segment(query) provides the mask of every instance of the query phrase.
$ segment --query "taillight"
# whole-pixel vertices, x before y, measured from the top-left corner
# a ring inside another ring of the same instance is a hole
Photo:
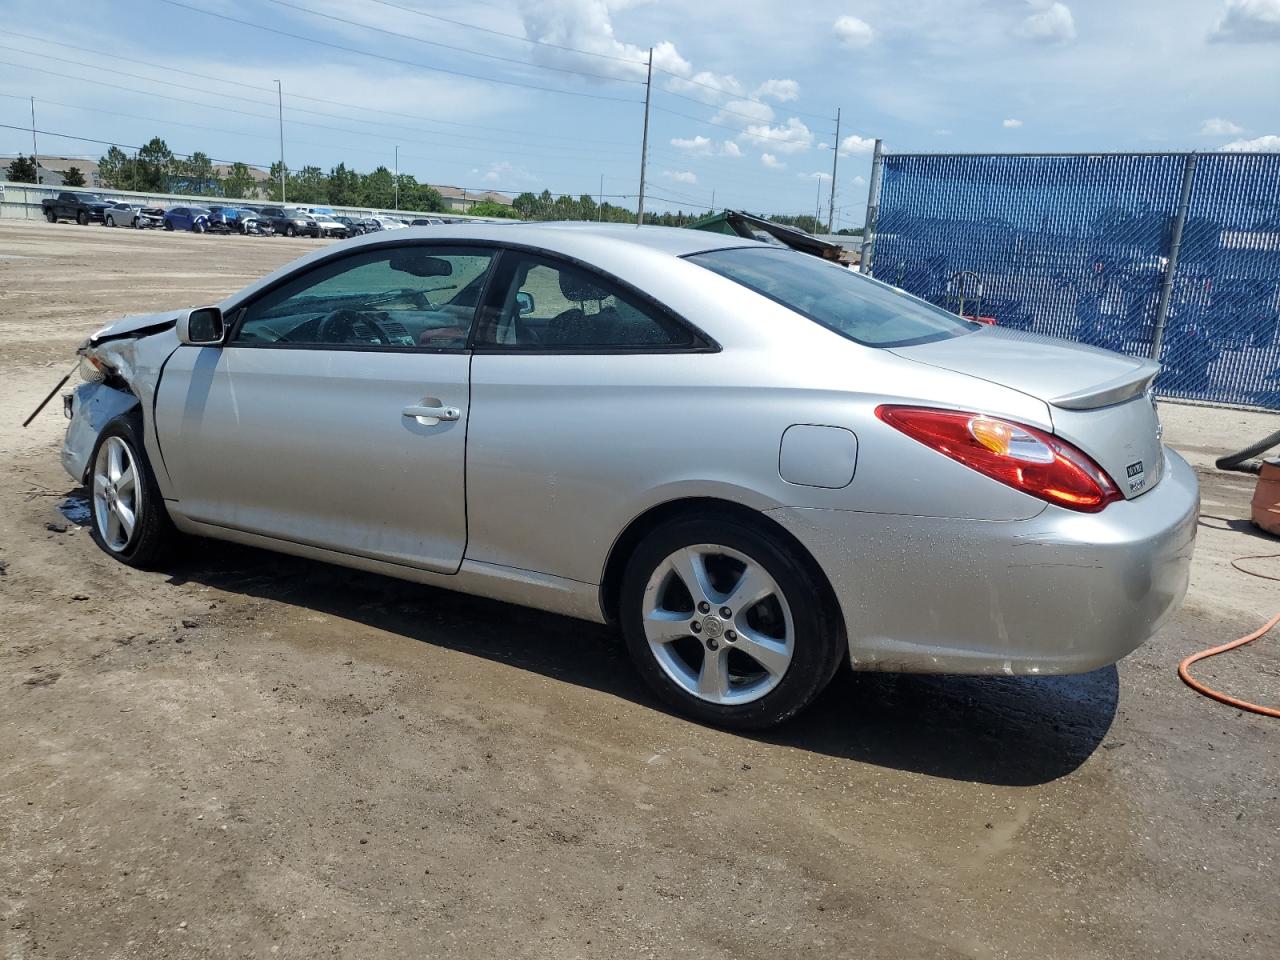
[[[976,413],[906,406],[880,405],[875,411],[880,420],[931,448],[995,480],[1056,505],[1086,512],[1096,512],[1122,497],[1115,485],[1090,457],[1058,437],[1029,426]]]

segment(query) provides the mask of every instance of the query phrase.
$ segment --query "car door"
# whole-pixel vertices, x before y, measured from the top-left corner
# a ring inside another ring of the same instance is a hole
[[[166,365],[157,396],[156,425],[163,458],[178,497],[177,511],[195,521],[449,574],[459,568],[467,539],[463,459],[469,412],[469,354],[466,340],[495,255],[490,247],[412,243],[366,248],[325,260],[229,310],[229,332],[222,347],[181,346]]]

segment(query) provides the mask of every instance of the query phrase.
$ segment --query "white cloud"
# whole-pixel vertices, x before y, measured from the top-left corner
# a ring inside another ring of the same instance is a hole
[[[1021,119],[1009,118],[1002,121],[1002,126],[1007,129],[1015,129],[1023,126],[1023,122]]]
[[[555,46],[536,45],[532,49],[533,55],[539,62],[597,73],[606,73],[632,79],[644,79],[648,49],[622,42],[615,37],[609,2],[602,0],[520,0],[519,13],[527,38]],[[653,47],[653,65],[681,77],[687,77],[693,74],[692,65],[682,57],[670,41],[662,41]],[[561,47],[571,48],[605,56],[586,56]]]
[[[1221,148],[1225,151],[1244,152],[1280,152],[1280,135],[1266,135],[1250,140],[1239,140],[1228,143]]]
[[[1226,0],[1224,14],[1208,36],[1211,41],[1240,43],[1280,41],[1280,0]]]
[[[1243,128],[1226,118],[1216,117],[1204,121],[1199,134],[1207,136],[1230,136],[1237,135],[1243,132]]]
[[[797,177],[803,179],[812,179],[816,180],[827,181],[831,179],[831,175],[825,172],[817,171],[816,172],[806,173],[801,173],[797,174]]]
[[[722,143],[721,152],[723,156],[738,158],[743,157],[743,152],[740,146],[735,142],[731,140],[727,140]]]
[[[676,77],[670,78],[667,83],[667,89],[677,92],[695,94],[699,97],[714,97],[717,93],[724,96],[744,96],[744,88],[736,78],[728,74],[718,74],[708,71],[701,71],[687,79]]]
[[[663,171],[663,176],[675,182],[687,184],[697,184],[697,179],[696,174],[691,171],[669,171]]]
[[[799,99],[799,84],[794,79],[769,79],[754,90],[752,96],[756,98],[769,98],[781,102],[789,102]]]
[[[710,153],[712,149],[713,141],[708,137],[697,135],[692,138],[673,138],[670,142],[673,147],[695,154],[704,155]]]
[[[1016,35],[1035,42],[1049,44],[1064,44],[1076,38],[1076,30],[1073,16],[1070,9],[1065,3],[1048,0],[1026,0],[1034,11],[1021,20],[1014,31]]]
[[[784,125],[772,126],[765,124],[750,124],[746,131],[738,138],[749,143],[782,153],[795,153],[809,149],[814,140],[813,132],[798,118],[790,117]]]
[[[761,156],[761,161],[763,165],[771,169],[785,169],[786,165],[785,162],[779,161],[776,156],[770,153],[763,153]]]
[[[867,154],[873,152],[875,143],[874,138],[867,138],[855,134],[851,134],[840,141],[840,155],[845,156],[860,154]]]
[[[738,126],[745,120],[753,120],[764,123],[771,121],[775,115],[773,109],[768,104],[747,100],[731,100],[711,118],[711,123]]]
[[[863,176],[859,175],[853,178],[851,182],[853,186],[861,187],[866,185],[867,181]]]
[[[531,183],[537,180],[528,170],[506,161],[497,161],[489,164],[487,169],[481,176],[486,183],[503,183],[507,184],[522,183]],[[479,169],[472,172],[479,174]]]
[[[854,49],[864,48],[871,44],[875,35],[871,26],[859,18],[849,15],[841,15],[834,21],[832,29],[845,48]]]

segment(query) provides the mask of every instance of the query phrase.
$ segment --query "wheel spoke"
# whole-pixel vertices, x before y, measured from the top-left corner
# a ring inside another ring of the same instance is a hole
[[[134,511],[118,500],[114,506],[114,514],[118,519],[120,524],[124,529],[126,538],[132,535],[135,524],[135,515]]]
[[[740,628],[734,646],[759,664],[771,677],[778,678],[786,671],[791,659],[790,654],[782,641],[768,637],[753,630]]]
[[[646,637],[651,644],[666,644],[691,635],[688,613],[656,609],[646,615],[643,622]]]
[[[770,595],[776,592],[776,587],[773,581],[763,569],[755,564],[748,564],[744,569],[738,581],[723,602],[737,611],[744,612],[750,609]]]
[[[696,605],[700,601],[712,602],[716,595],[711,586],[702,554],[695,547],[686,547],[671,556],[670,561],[677,576],[681,579]]]
[[[108,477],[113,482],[119,479],[123,469],[121,459],[121,454],[122,444],[112,438],[108,443]]]
[[[135,482],[135,474],[133,464],[131,460],[125,467],[116,483],[117,493],[122,496],[129,494],[133,491]]]
[[[106,523],[106,534],[105,539],[114,547],[123,539],[121,534],[122,526],[118,513],[114,508],[109,508],[107,512]]]
[[[724,648],[715,651],[704,649],[704,655],[698,678],[698,690],[702,696],[717,701],[722,699],[728,693],[729,683],[726,652]]]
[[[94,488],[94,492],[96,496],[100,496],[104,494],[110,482],[108,477],[105,473],[95,472],[93,484]]]

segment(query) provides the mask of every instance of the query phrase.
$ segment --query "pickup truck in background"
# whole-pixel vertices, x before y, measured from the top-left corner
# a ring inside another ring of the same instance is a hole
[[[48,222],[55,223],[61,219],[72,219],[83,226],[91,221],[103,222],[104,218],[104,210],[110,206],[109,202],[95,195],[70,192],[62,192],[56,198],[41,200],[42,211]]]

